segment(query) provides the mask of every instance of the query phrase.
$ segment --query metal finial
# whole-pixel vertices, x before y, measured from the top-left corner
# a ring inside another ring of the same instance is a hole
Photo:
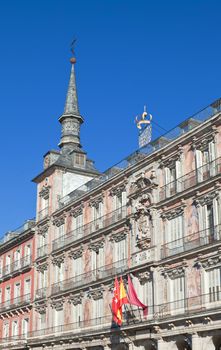
[[[143,125],[148,124],[150,124],[152,119],[152,115],[147,113],[146,109],[146,105],[144,105],[144,110],[141,116],[140,117],[140,121],[138,118],[139,116],[136,116],[135,121],[137,125],[137,128],[141,130]],[[146,118],[149,117],[148,119]]]

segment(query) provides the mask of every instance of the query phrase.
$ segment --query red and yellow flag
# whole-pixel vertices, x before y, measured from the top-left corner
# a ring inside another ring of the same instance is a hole
[[[121,325],[122,323],[122,312],[120,306],[120,290],[119,283],[117,277],[115,279],[114,286],[112,302],[112,308],[113,320],[117,325]]]
[[[119,302],[121,309],[122,307],[122,305],[125,304],[129,304],[129,302],[126,291],[124,286],[122,276],[120,279],[120,293]]]

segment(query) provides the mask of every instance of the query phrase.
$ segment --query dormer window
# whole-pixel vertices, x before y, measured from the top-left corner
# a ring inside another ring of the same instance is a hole
[[[75,165],[78,167],[85,167],[85,156],[84,154],[76,153],[75,156]]]

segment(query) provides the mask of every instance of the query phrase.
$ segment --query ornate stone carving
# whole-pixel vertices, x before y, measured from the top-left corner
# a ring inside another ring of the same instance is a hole
[[[41,264],[40,263],[36,265],[36,269],[37,271],[42,273],[48,269],[48,262],[43,262],[45,263]]]
[[[113,241],[118,242],[125,239],[127,234],[127,231],[126,230],[122,230],[124,231],[114,232],[110,235],[110,241]]]
[[[94,300],[102,299],[103,298],[103,294],[104,290],[103,286],[99,286],[101,287],[95,289],[89,288],[88,295],[88,297],[93,299]]]
[[[77,259],[81,257],[83,253],[83,245],[82,245],[77,249],[71,249],[68,255],[70,258]]]
[[[126,182],[125,182],[111,188],[109,192],[110,197],[111,196],[115,196],[119,197],[123,194],[121,193],[126,191]]]
[[[151,272],[149,271],[145,271],[137,273],[136,272],[136,276],[137,276],[139,280],[141,285],[145,284],[146,282],[151,280],[152,276]]]
[[[77,305],[82,303],[82,300],[84,295],[81,291],[80,293],[73,295],[71,294],[68,299],[68,302],[74,305]]]
[[[58,227],[64,224],[65,223],[65,219],[66,215],[65,213],[62,213],[62,215],[58,217],[53,217],[53,222],[52,220],[53,226],[54,224],[57,228]]]
[[[47,185],[47,186],[44,185],[39,193],[39,196],[46,200],[50,197],[49,196],[51,186]]]
[[[171,155],[170,153],[167,157],[164,155],[162,156],[160,162],[160,167],[162,168],[166,167],[169,168],[173,168],[175,166],[175,162],[181,160],[181,157],[183,153],[183,147],[180,145],[179,144],[177,151],[173,154]]]
[[[146,177],[145,173],[141,173],[135,180],[131,182],[130,189],[129,191],[130,195],[135,194],[133,193],[139,192],[147,188],[148,187],[152,187],[153,183],[151,179]],[[153,176],[152,177],[153,179]]]
[[[47,231],[48,233],[49,224],[45,223],[47,224],[41,225],[43,226],[38,226],[37,231],[38,234],[44,236],[42,237],[46,237]]]
[[[194,205],[197,207],[201,205],[201,206],[211,204],[213,200],[213,199],[218,197],[220,192],[218,191],[215,191],[208,193],[195,199],[194,201]]]
[[[213,141],[214,141],[215,136],[218,131],[216,129],[212,131],[205,135],[205,133],[201,138],[194,136],[192,140],[192,150],[199,150],[203,151],[207,149],[208,149],[208,144]]]
[[[103,203],[103,193],[102,195],[95,197],[96,198],[91,197],[89,202],[89,206],[92,207],[99,208],[99,204],[102,203]]]
[[[47,309],[47,307],[46,303],[42,304],[43,303],[39,304],[35,304],[35,310],[40,314],[45,314]]]
[[[221,255],[217,256],[208,258],[201,262],[202,263],[202,267],[206,269],[210,268],[214,266],[220,265],[221,263]]]
[[[168,211],[163,211],[161,214],[162,219],[163,219],[166,220],[164,219],[170,220],[178,216],[183,214],[185,206],[186,205],[183,205],[181,206]]]
[[[138,231],[136,235],[137,241],[141,241],[145,239],[150,241],[151,240],[152,224],[152,219],[150,213],[150,212],[145,206],[140,203],[141,204],[136,207],[136,211],[134,214],[135,221],[137,222],[137,227]]]
[[[104,240],[105,241],[103,237],[102,239],[95,241],[93,241],[91,240],[88,246],[89,250],[92,250],[98,253],[99,251],[99,249],[103,248],[104,244]]]
[[[168,277],[172,279],[182,276],[184,276],[186,267],[186,264],[185,264],[182,266],[175,267],[172,269],[168,269],[167,271],[167,267],[164,268],[162,272],[162,274],[165,278]]]
[[[51,307],[56,310],[58,311],[63,309],[64,301],[65,303],[65,298],[62,298],[58,300],[52,299],[51,302]]]
[[[84,203],[83,205],[83,203],[79,206],[75,207],[71,207],[70,213],[70,217],[71,216],[75,218],[78,217],[78,216],[83,214]]]
[[[53,265],[57,265],[59,268],[63,262],[64,262],[65,258],[64,254],[61,255],[57,256],[53,256],[52,259],[52,263]]]

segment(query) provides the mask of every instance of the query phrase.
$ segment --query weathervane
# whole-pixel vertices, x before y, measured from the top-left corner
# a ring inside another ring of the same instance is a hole
[[[135,120],[137,127],[139,130],[139,147],[142,147],[149,143],[151,141],[152,133],[152,124],[151,126],[152,115],[147,113],[146,106],[144,106],[144,110],[139,120],[139,116],[136,116]]]
[[[75,53],[74,49],[75,45],[77,39],[75,38],[74,38],[71,43],[71,51],[73,55],[70,60],[71,64],[75,64],[76,62],[76,58],[74,57]]]

